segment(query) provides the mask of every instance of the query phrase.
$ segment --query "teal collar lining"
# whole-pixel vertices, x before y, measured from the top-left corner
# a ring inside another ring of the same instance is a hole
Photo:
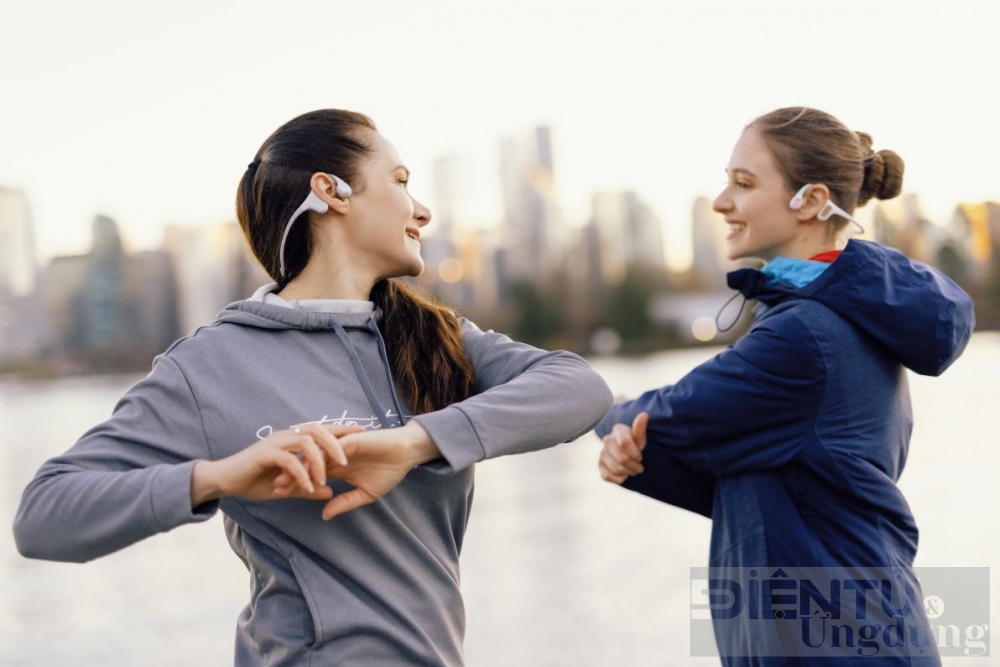
[[[776,257],[760,271],[769,278],[771,282],[780,282],[789,283],[798,289],[809,284],[830,267],[829,263],[816,261],[781,257]]]

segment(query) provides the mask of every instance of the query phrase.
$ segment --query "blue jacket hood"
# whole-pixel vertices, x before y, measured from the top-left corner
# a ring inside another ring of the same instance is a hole
[[[936,269],[907,257],[898,251],[872,242],[852,240],[830,267],[809,284],[799,288],[788,283],[771,279],[757,269],[741,269],[728,274],[729,286],[769,307],[790,299],[811,299],[831,309],[891,350],[905,367],[924,375],[940,375],[963,351],[975,326],[972,299],[956,284]]]

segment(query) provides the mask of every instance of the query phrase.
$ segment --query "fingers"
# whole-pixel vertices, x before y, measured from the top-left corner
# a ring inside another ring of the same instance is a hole
[[[333,430],[327,427],[316,424],[307,424],[294,427],[293,432],[304,438],[305,446],[315,450],[315,456],[319,458],[320,463],[310,469],[317,483],[323,484],[327,478],[326,465],[326,456],[334,464],[342,466],[347,465],[347,458]],[[354,427],[337,427],[336,433],[353,432]],[[310,456],[310,462],[315,460]]]
[[[640,412],[635,418],[632,425],[632,437],[638,446],[640,450],[644,448],[646,443],[646,433],[649,420],[649,415],[645,412]]]
[[[271,463],[276,467],[280,468],[291,476],[295,483],[310,493],[314,493],[316,489],[303,462],[294,454],[285,450],[275,450],[271,456]]]
[[[322,428],[338,438],[351,433],[358,433],[366,431],[365,427],[358,425],[322,425]]]
[[[603,450],[599,460],[598,465],[601,477],[606,481],[616,484],[621,484],[628,476],[624,469],[611,458],[607,450]]]
[[[303,461],[307,463],[307,470],[312,481],[319,486],[326,483],[326,464],[323,452],[317,443],[317,439],[321,437],[316,426],[307,426],[298,430],[300,434],[290,447],[298,449],[302,456]],[[310,493],[315,489],[310,488]]]
[[[358,487],[334,496],[325,506],[322,513],[322,519],[327,520],[373,502],[377,499]]]
[[[346,466],[348,462],[347,457],[336,435],[326,428],[318,428],[314,435],[317,439],[318,444],[324,451],[331,461],[341,466]]]
[[[641,474],[643,470],[642,463],[642,451],[633,438],[631,429],[623,424],[617,424],[609,435],[605,437],[605,446],[615,461],[624,468],[631,475]]]
[[[334,493],[332,488],[328,485],[316,486],[313,492],[304,489],[293,481],[283,485],[275,485],[273,489],[273,496],[276,498],[285,498],[294,497],[315,500],[327,500],[333,497]]]
[[[616,424],[610,433],[604,437],[604,448],[600,455],[598,464],[601,477],[610,483],[621,484],[628,476],[641,474],[644,470],[642,463],[642,452],[646,442],[646,431],[648,423],[648,414],[644,412],[637,415],[631,426],[623,424]]]

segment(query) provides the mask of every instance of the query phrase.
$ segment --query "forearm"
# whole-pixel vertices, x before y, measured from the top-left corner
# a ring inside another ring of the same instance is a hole
[[[408,466],[413,467],[441,458],[441,453],[431,437],[422,425],[415,420],[411,420],[399,431],[405,433],[409,459]]]
[[[194,461],[126,471],[97,471],[50,468],[41,472],[25,491],[14,523],[14,535],[19,552],[26,557],[60,561],[83,562],[111,553],[152,535],[167,531],[179,525],[204,520],[214,514],[215,506],[204,506],[197,513],[192,510],[189,487]]]
[[[654,446],[647,446],[643,452],[643,472],[637,475],[627,477],[622,484],[623,487],[662,502],[711,518],[714,498],[715,482],[713,478],[691,469],[669,455],[666,451]]]
[[[612,394],[602,379],[583,359],[567,353],[552,353],[521,374],[476,396],[438,411],[415,417],[431,436],[452,469],[460,469],[486,458],[538,450],[574,439],[587,432],[611,406]]]

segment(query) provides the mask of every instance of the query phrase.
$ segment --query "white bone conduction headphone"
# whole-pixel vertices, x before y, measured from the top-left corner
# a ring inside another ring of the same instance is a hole
[[[280,275],[285,278],[286,273],[284,251],[288,235],[293,224],[300,215],[306,211],[313,211],[321,214],[329,211],[329,205],[321,199],[311,190],[302,203],[291,216],[285,227],[279,249]],[[353,192],[349,184],[335,175],[327,174],[336,184],[336,193],[342,200],[351,196]]]
[[[865,231],[863,226],[849,214],[828,198],[826,202],[816,216],[820,221],[825,221],[835,214],[848,220],[856,226],[859,231],[862,235]],[[799,189],[789,202],[789,207],[793,210],[799,210],[803,204],[806,191],[816,184],[806,184]]]

